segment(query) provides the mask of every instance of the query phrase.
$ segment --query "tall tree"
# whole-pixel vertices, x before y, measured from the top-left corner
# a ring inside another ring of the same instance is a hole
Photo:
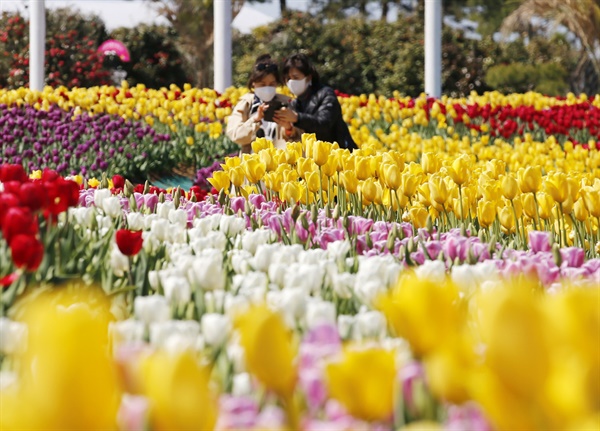
[[[156,5],[159,13],[165,17],[178,34],[179,38],[180,51],[185,55],[188,64],[190,65],[196,86],[209,87],[213,85],[211,73],[212,69],[214,34],[214,17],[213,6],[214,0],[148,0]],[[245,0],[232,0],[232,20],[238,14]]]
[[[515,31],[524,32],[531,31],[533,19],[537,17],[544,19],[552,26],[563,25],[578,39],[582,47],[582,55],[575,74],[575,80],[583,82],[581,91],[598,91],[598,81],[600,73],[600,0],[525,0],[520,6],[505,19],[502,25],[502,31],[507,32]],[[591,69],[595,72],[595,90],[593,83],[591,89],[586,83],[589,79],[587,71]]]

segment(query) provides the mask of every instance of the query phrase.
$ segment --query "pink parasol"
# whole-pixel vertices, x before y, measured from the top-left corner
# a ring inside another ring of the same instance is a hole
[[[130,62],[130,54],[126,46],[121,42],[117,40],[112,39],[106,41],[102,43],[98,49],[98,52],[105,55],[116,55],[124,62]]]

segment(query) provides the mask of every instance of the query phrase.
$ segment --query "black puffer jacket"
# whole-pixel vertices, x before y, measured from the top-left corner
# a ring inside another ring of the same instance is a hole
[[[307,133],[314,133],[319,140],[330,142],[337,142],[341,148],[346,148],[351,151],[358,148],[351,136],[347,125],[343,119],[341,106],[333,89],[327,86],[321,85],[309,87],[304,94],[292,101],[291,106],[294,111],[298,113],[298,121],[293,125]]]

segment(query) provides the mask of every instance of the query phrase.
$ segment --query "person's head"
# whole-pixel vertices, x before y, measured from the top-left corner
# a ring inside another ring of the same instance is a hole
[[[257,58],[250,74],[247,86],[251,90],[258,96],[260,100],[267,102],[271,100],[275,95],[277,86],[281,83],[278,64],[273,60],[269,54],[264,54]]]
[[[305,92],[309,85],[319,85],[319,74],[310,60],[305,54],[300,53],[296,53],[287,58],[284,62],[282,70],[283,77],[291,91],[297,96],[301,95]]]

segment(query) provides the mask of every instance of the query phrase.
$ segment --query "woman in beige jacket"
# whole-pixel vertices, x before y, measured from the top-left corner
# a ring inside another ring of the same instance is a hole
[[[248,86],[253,92],[242,96],[229,117],[227,123],[226,133],[229,138],[240,146],[243,153],[251,153],[251,144],[256,138],[263,137],[272,141],[275,147],[284,149],[288,140],[298,139],[299,133],[290,122],[278,120],[268,121],[265,118],[269,103],[289,106],[290,98],[284,95],[276,93],[276,86],[281,83],[278,65],[272,60],[269,54],[258,57],[254,65],[249,79]]]

